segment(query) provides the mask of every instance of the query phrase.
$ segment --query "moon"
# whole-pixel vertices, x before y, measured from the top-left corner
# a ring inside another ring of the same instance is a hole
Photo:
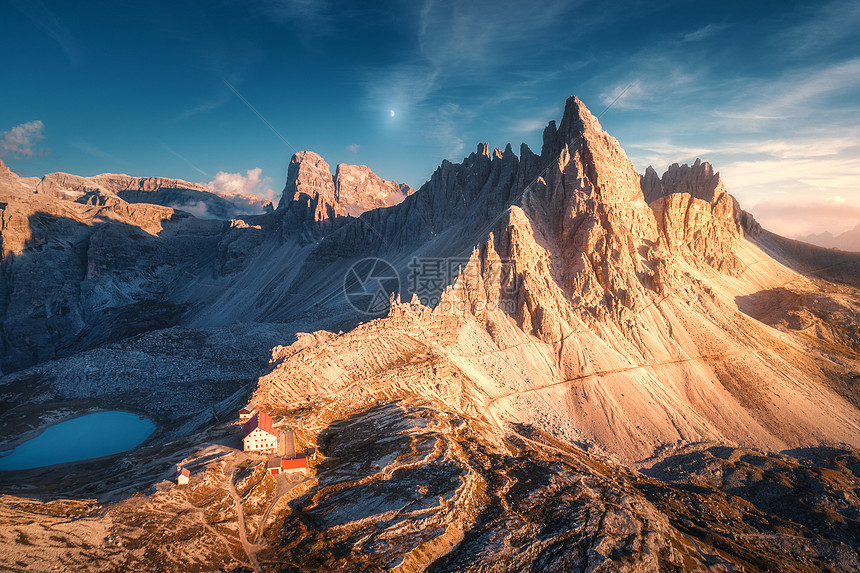
[[[395,117],[395,112],[392,108],[389,113],[390,113],[390,117]]]

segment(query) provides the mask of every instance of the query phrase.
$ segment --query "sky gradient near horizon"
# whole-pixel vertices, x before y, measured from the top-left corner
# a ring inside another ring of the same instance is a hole
[[[111,172],[181,178],[278,199],[293,148],[314,150],[330,163],[365,164],[380,176],[419,187],[444,158],[457,162],[486,140],[493,147],[524,142],[539,153],[542,129],[550,119],[559,119],[566,96],[577,94],[596,115],[615,102],[601,117],[602,126],[619,140],[640,173],[650,164],[661,174],[672,162],[710,161],[721,174],[729,191],[767,227],[788,237],[823,231],[841,232],[860,223],[860,22],[860,3],[840,0],[829,2],[578,2],[538,1],[350,3],[316,0],[113,2],[62,3],[39,0],[6,0],[0,25],[4,54],[4,85],[0,95],[0,157],[17,173],[36,177],[57,170],[83,175]]]

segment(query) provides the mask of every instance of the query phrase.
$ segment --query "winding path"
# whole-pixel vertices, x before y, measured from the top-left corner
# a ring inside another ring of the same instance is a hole
[[[228,490],[233,500],[235,509],[237,516],[237,522],[239,530],[239,538],[251,565],[255,572],[262,573],[262,569],[259,564],[256,557],[258,546],[249,542],[247,537],[244,513],[241,499],[236,490],[234,485],[235,469],[235,462],[230,462],[228,466],[224,468],[224,474],[227,479]]]
[[[622,373],[640,369],[661,367],[693,362],[716,362],[737,356],[762,352],[773,350],[786,344],[781,341],[775,344],[755,349],[744,349],[732,352],[725,352],[667,361],[599,371],[549,383],[513,391],[493,397],[485,406],[485,411],[499,430],[503,430],[500,424],[491,410],[499,400],[568,384],[579,381]]]

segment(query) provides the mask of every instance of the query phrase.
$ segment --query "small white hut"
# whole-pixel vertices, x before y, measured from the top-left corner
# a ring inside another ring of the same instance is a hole
[[[242,408],[239,412],[239,421],[245,421],[251,418],[255,412],[255,408],[251,403]]]

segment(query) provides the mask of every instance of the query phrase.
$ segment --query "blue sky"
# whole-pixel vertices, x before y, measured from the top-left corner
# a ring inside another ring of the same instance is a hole
[[[333,166],[341,162],[369,165],[380,176],[420,187],[443,158],[458,161],[483,141],[499,147],[524,141],[538,152],[543,125],[559,117],[566,97],[575,93],[597,114],[623,93],[600,121],[621,143],[640,172],[651,163],[661,173],[671,162],[710,161],[722,174],[728,189],[767,226],[786,235],[843,230],[860,222],[860,10],[860,3],[722,2],[458,2],[422,1],[356,4],[308,0],[245,2],[223,0],[140,3],[5,1],[0,31],[5,56],[0,104],[0,155],[16,172],[31,176],[59,170],[84,175],[109,172],[175,177],[204,183],[216,180],[262,194],[279,195],[292,150],[251,111],[228,86],[233,86],[294,148],[317,151]]]

